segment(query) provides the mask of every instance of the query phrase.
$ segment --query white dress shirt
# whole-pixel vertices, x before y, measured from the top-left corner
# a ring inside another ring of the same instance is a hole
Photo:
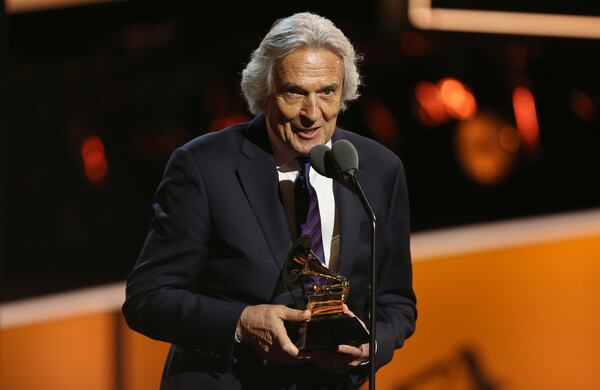
[[[332,238],[334,233],[335,217],[335,201],[333,189],[333,180],[321,175],[312,168],[309,171],[309,180],[316,192],[318,201],[321,221],[321,230],[325,264],[329,266]],[[280,190],[290,230],[293,235],[296,234],[295,213],[294,183],[299,173],[299,166],[296,159],[294,159],[284,164],[277,167],[278,176],[280,185]],[[331,140],[326,145],[331,146]]]

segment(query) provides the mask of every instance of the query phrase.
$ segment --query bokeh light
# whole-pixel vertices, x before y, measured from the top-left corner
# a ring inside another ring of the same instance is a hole
[[[472,117],[475,113],[477,109],[477,104],[473,95],[460,81],[452,78],[439,80],[438,84],[440,91],[440,95],[448,113],[450,115],[456,119],[463,120]]]
[[[513,104],[515,119],[519,133],[524,145],[530,149],[536,149],[539,145],[540,137],[540,133],[535,103],[533,95],[529,89],[524,87],[516,87],[513,93]]]
[[[218,131],[235,124],[248,121],[251,119],[248,115],[241,113],[235,113],[235,114],[224,116],[219,116],[215,118],[212,122],[210,126],[210,131]]]
[[[81,148],[81,153],[85,174],[89,181],[93,183],[99,183],[106,177],[108,170],[108,163],[106,159],[104,145],[101,139],[96,136],[89,136],[83,141]]]
[[[454,78],[443,78],[435,84],[427,81],[419,82],[415,88],[415,99],[417,103],[416,111],[416,115],[421,122],[430,127],[435,127],[447,122],[451,119],[464,120],[471,118],[476,114],[478,107],[476,99],[471,90],[458,80]]]
[[[464,172],[477,183],[488,186],[496,185],[506,178],[511,171],[517,160],[520,141],[519,133],[507,121],[492,113],[479,113],[473,118],[460,123],[457,128],[455,138],[455,147],[457,158]]]
[[[417,111],[417,115],[421,122],[428,126],[433,127],[438,126],[449,119],[446,109],[442,100],[439,88],[431,82],[424,81],[418,83],[415,88],[415,97],[418,104]]]
[[[397,122],[392,114],[386,106],[377,98],[370,98],[365,105],[363,109],[363,114],[368,125],[378,139],[383,143],[389,145],[393,145],[397,140],[399,132],[399,127]]]

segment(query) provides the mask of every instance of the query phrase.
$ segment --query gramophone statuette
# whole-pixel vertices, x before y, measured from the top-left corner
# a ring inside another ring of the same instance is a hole
[[[323,349],[333,349],[339,344],[358,345],[369,342],[369,334],[357,318],[344,313],[343,306],[349,294],[350,282],[343,276],[334,272],[325,266],[310,248],[310,240],[309,236],[302,236],[293,246],[287,261],[282,271],[282,289],[292,295],[294,304],[290,305],[297,309],[302,310],[308,309],[313,313],[310,320],[300,323],[285,323],[290,337],[300,349],[306,350]]]

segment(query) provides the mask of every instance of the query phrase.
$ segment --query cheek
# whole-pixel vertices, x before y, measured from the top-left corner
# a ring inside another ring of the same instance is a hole
[[[300,109],[300,105],[290,104],[283,101],[277,101],[277,109],[279,113],[280,118],[284,120],[290,121],[298,116]]]
[[[338,102],[331,102],[331,103],[323,105],[321,110],[323,114],[323,117],[328,121],[336,118],[339,113],[340,107],[340,103]]]

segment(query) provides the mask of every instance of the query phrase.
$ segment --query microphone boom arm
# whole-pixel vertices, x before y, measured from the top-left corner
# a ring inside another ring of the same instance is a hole
[[[376,217],[371,206],[366,197],[360,183],[353,172],[349,174],[344,175],[346,180],[352,187],[353,191],[357,194],[366,213],[371,223],[371,258],[369,270],[370,281],[368,293],[369,309],[369,329],[370,333],[369,354],[369,390],[375,390],[375,357],[376,335]]]

